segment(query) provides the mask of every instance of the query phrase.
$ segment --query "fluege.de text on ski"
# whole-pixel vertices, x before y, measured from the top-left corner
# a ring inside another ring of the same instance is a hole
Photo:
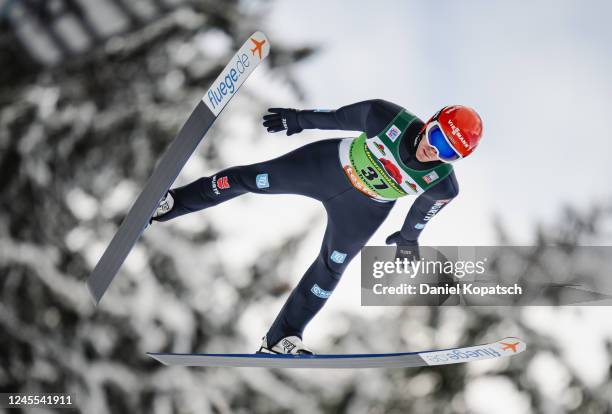
[[[228,70],[220,82],[214,84],[208,91],[207,95],[211,108],[217,108],[224,100],[229,93],[230,96],[234,94],[237,88],[236,84],[241,75],[245,72],[250,65],[249,57],[246,53],[242,53],[234,63],[234,67]]]

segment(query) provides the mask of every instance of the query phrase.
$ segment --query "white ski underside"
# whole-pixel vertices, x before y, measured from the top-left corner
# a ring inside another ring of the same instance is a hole
[[[505,338],[497,342],[469,347],[407,353],[382,354],[312,355],[283,355],[261,354],[190,354],[168,353],[147,353],[165,365],[176,366],[227,367],[257,367],[280,368],[402,368],[452,364],[511,356],[521,353],[526,349],[526,345],[522,340],[515,338]]]

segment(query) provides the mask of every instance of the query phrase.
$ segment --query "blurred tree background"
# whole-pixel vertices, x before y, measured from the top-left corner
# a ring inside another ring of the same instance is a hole
[[[348,312],[338,315],[338,328],[325,353],[405,351],[484,342],[513,334],[525,338],[530,351],[510,360],[421,369],[337,371],[166,368],[145,356],[146,351],[205,352],[245,352],[253,338],[246,338],[236,322],[250,306],[275,314],[274,301],[284,298],[291,288],[283,272],[309,231],[309,222],[271,247],[256,246],[257,252],[240,273],[220,255],[216,244],[224,232],[223,224],[202,215],[196,228],[152,226],[138,245],[99,307],[95,308],[85,285],[86,278],[158,160],[206,88],[239,45],[256,29],[266,30],[261,17],[272,4],[265,2],[78,0],[6,0],[0,3],[0,292],[0,392],[67,392],[76,396],[79,413],[341,413],[468,412],[484,399],[495,412],[609,412],[612,390],[610,375],[611,344],[603,338],[597,345],[605,351],[599,361],[606,374],[593,381],[584,376],[550,334],[529,322],[542,311],[563,318],[597,317],[597,308],[392,308],[373,325]],[[263,78],[266,89],[245,87],[197,151],[194,160],[214,169],[224,167],[222,141],[237,129],[244,134],[243,145],[254,145],[261,110],[274,101],[271,80]],[[570,261],[573,246],[610,243],[611,206],[594,206],[590,211],[564,210],[557,226],[534,228],[534,242],[540,245],[558,244],[567,246]],[[289,69],[316,52],[308,45],[290,46],[275,38],[267,72],[282,80],[297,100],[305,95]],[[501,218],[496,224],[501,244],[513,244]]]

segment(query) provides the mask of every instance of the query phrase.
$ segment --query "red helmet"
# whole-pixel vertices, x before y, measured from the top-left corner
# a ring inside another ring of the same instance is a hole
[[[432,145],[435,143],[435,137],[432,139],[430,132],[434,126],[438,126],[443,133],[445,140],[456,154],[455,158],[462,158],[467,156],[472,153],[477,146],[482,136],[483,129],[482,120],[476,111],[468,107],[459,105],[445,106],[429,120],[426,125],[427,137]],[[451,161],[453,157],[449,157],[448,161]]]

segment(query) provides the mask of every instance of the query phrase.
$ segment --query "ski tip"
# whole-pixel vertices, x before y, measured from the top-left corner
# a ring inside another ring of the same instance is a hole
[[[268,42],[269,42],[268,38],[261,30],[257,30],[249,37],[253,37],[259,39],[257,40],[264,39]]]
[[[494,359],[502,357],[510,357],[519,354],[526,350],[526,343],[518,338],[510,337],[505,338],[491,343],[472,346],[422,352],[418,354],[424,360],[427,365],[444,365],[458,363],[470,362],[479,360]]]
[[[496,344],[500,347],[502,351],[506,351],[506,355],[512,355],[517,354],[523,352],[527,349],[527,345],[524,341],[519,338],[513,337],[507,337],[496,342]]]
[[[102,294],[98,294],[97,289],[93,285],[91,276],[87,281],[87,286],[91,296],[94,302],[94,304],[96,307],[99,303],[102,296]]]
[[[249,37],[250,42],[253,47],[251,50],[254,56],[256,52],[260,59],[260,61],[265,59],[269,55],[270,49],[270,42],[267,36],[261,31],[257,30]]]

